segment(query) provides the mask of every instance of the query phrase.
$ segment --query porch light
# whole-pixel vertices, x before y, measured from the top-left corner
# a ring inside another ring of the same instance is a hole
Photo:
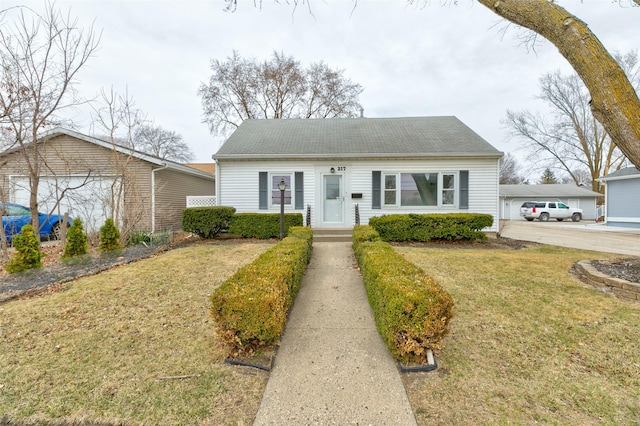
[[[278,185],[278,187],[280,191],[280,239],[281,241],[284,237],[284,196],[286,188],[286,183],[283,178]]]

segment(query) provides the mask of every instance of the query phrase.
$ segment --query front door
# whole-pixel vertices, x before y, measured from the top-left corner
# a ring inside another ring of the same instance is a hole
[[[343,212],[344,199],[343,194],[343,182],[342,175],[333,175],[324,175],[323,186],[323,222],[327,224],[343,225],[344,221]]]

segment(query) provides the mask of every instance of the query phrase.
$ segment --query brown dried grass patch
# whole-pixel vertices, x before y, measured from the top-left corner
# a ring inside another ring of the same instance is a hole
[[[432,276],[455,298],[456,316],[451,325],[451,332],[438,356],[439,369],[431,373],[403,375],[408,394],[419,424],[525,424],[540,423],[563,424],[634,424],[640,417],[640,305],[622,301],[584,286],[569,274],[570,267],[578,260],[602,258],[604,254],[540,245],[520,250],[504,249],[491,250],[420,248],[401,247],[397,250]]]
[[[267,377],[265,373],[224,365],[225,350],[216,340],[213,324],[208,314],[210,293],[242,265],[251,261],[267,248],[269,244],[243,243],[211,243],[179,248],[155,257],[63,285],[61,291],[23,300],[16,300],[0,305],[0,411],[6,420],[26,422],[90,421],[111,424],[250,424],[256,412]]]

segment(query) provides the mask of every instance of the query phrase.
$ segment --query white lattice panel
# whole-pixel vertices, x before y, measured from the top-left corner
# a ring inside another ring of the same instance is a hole
[[[216,206],[216,196],[186,196],[186,208],[199,207],[207,207]]]

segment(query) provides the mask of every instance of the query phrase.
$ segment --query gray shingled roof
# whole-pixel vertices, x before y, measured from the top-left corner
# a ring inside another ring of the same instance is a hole
[[[284,119],[245,120],[223,145],[213,157],[215,159],[277,159],[289,158],[304,159],[343,158],[397,158],[438,157],[488,157],[499,158],[503,154],[455,117],[385,118]]]
[[[529,185],[499,185],[499,193],[501,197],[525,197],[534,200],[540,200],[552,198],[567,197],[596,197],[603,195],[588,188],[576,186],[575,184],[551,184]]]
[[[618,170],[598,179],[600,181],[604,181],[612,179],[618,179],[632,177],[640,177],[640,171],[635,167],[627,167],[622,169]]]

